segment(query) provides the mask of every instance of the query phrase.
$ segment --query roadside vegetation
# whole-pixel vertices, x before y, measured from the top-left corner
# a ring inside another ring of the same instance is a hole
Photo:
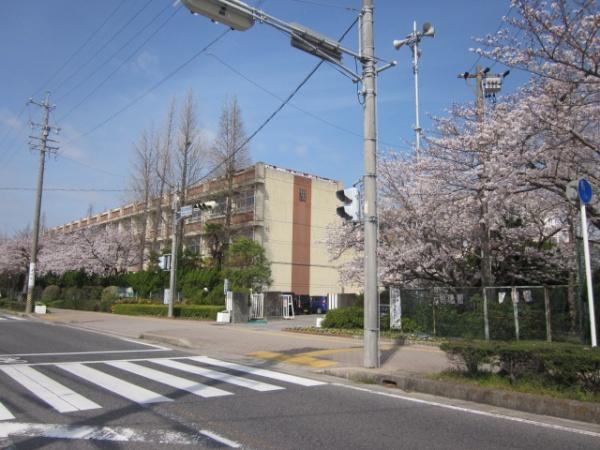
[[[550,395],[554,397],[596,402],[600,401],[600,349],[569,343],[557,343],[534,341],[507,342],[503,341],[449,341],[440,345],[454,364],[453,370],[433,376],[437,379],[475,384],[482,387],[507,389],[534,394]]]

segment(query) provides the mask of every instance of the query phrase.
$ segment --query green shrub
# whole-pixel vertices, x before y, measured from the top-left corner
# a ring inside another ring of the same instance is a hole
[[[119,299],[119,288],[116,286],[106,286],[102,291],[101,296],[101,300],[106,301],[115,301]]]
[[[205,305],[220,305],[223,310],[225,303],[225,297],[222,286],[218,285],[213,288],[206,296],[202,298],[201,303]]]
[[[43,290],[41,298],[42,302],[45,303],[51,302],[58,299],[60,296],[61,290],[59,286],[55,285],[49,285]]]
[[[216,320],[217,313],[223,310],[223,306],[205,305],[175,305],[173,309],[173,316],[179,317]],[[112,308],[113,313],[127,315],[136,315],[167,316],[168,312],[168,306],[155,304],[139,304],[117,303]]]
[[[491,363],[494,355],[494,348],[490,343],[477,341],[453,341],[440,344],[440,349],[446,352],[450,360],[456,365],[459,370],[465,370],[470,375],[475,375],[481,371],[483,363]]]
[[[467,368],[468,373],[473,374],[480,370],[483,363],[489,363],[493,366],[498,368],[498,375],[506,378],[513,384],[517,383],[522,380],[534,379],[547,384],[557,386],[566,389],[579,388],[592,393],[600,393],[600,349],[567,343],[552,343],[536,341],[502,342],[468,341],[457,341],[441,344],[441,349],[447,352],[450,358],[454,358]]]
[[[15,301],[10,299],[4,298],[0,298],[0,307],[3,308],[9,309],[15,311],[21,311],[21,312],[25,311],[25,306],[26,306],[24,302]]]
[[[154,293],[162,290],[167,282],[168,276],[168,272],[156,271],[139,271],[137,272],[133,272],[126,275],[127,284],[130,285],[137,294],[142,297],[149,297],[151,293]]]
[[[102,293],[103,289],[101,286],[84,286],[82,289],[82,297],[88,300],[100,300],[101,298]]]
[[[48,306],[57,308],[66,309],[80,310],[91,311],[99,311],[99,304],[98,300],[78,298],[76,297],[72,297],[70,298],[65,298],[56,300],[48,303]]]
[[[364,313],[363,308],[353,306],[349,307],[341,308],[328,311],[322,325],[327,328],[363,328],[364,320]]]
[[[211,268],[199,269],[189,271],[183,275],[181,282],[181,287],[185,299],[191,300],[195,303],[201,304],[205,304],[204,300],[215,287],[218,287],[221,292],[222,292],[220,273],[217,269]],[[203,289],[208,288],[208,292]]]

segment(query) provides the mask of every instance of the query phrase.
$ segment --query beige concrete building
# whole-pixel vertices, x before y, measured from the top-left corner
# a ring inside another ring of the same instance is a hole
[[[335,192],[342,187],[341,182],[277,167],[263,163],[256,164],[238,172],[234,180],[233,213],[231,217],[232,234],[248,236],[262,245],[271,264],[272,284],[268,290],[310,295],[323,295],[343,292],[336,263],[330,261],[324,241],[328,224],[340,220],[336,214],[337,201]],[[148,217],[146,228],[147,246],[156,250],[170,248],[171,224],[170,195],[161,199],[156,199],[147,207],[142,204],[129,204],[54,228],[52,232],[68,232],[91,226],[104,224],[141,232],[144,215]],[[215,201],[218,205],[210,211],[195,211],[193,216],[184,220],[184,247],[208,256],[207,242],[204,233],[205,223],[224,223],[226,182],[225,178],[216,178],[202,182],[187,189],[185,204],[192,204],[198,202]],[[148,210],[159,211],[160,215],[148,214]]]

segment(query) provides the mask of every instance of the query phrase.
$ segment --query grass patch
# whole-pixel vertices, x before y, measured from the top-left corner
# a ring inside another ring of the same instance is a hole
[[[334,328],[319,328],[311,326],[309,327],[294,327],[284,328],[283,331],[290,332],[308,334],[330,336],[363,338],[363,329],[349,328],[350,329]],[[380,331],[380,337],[384,339],[389,339],[399,341],[403,343],[407,342],[423,344],[437,345],[445,341],[445,340],[432,337],[428,335],[403,333],[395,330]]]
[[[487,388],[538,395],[542,395],[560,399],[574,400],[586,402],[600,402],[600,393],[595,393],[587,392],[580,388],[576,387],[572,387],[568,388],[541,382],[539,379],[529,378],[522,378],[511,384],[510,380],[500,375],[493,373],[483,372],[473,375],[468,374],[454,370],[450,370],[435,374],[429,375],[428,378],[436,380],[452,382],[472,385],[483,388]]]

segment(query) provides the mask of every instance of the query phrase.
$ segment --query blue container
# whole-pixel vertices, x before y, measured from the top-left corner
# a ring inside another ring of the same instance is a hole
[[[310,312],[313,314],[325,314],[328,310],[328,296],[312,296],[310,300]]]

